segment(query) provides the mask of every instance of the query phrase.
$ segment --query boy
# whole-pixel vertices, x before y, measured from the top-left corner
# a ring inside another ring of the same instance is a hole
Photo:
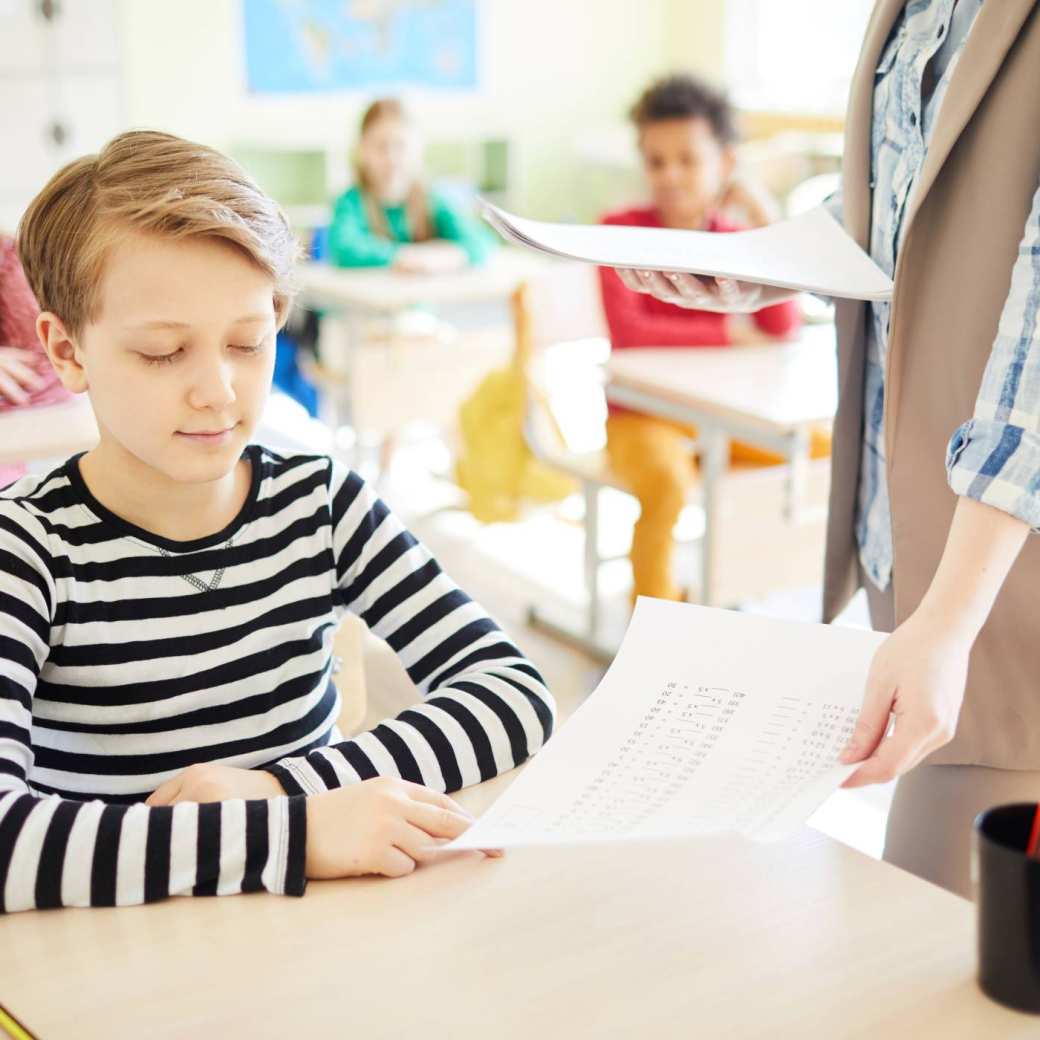
[[[537,672],[353,473],[324,457],[278,455],[249,442],[270,386],[276,332],[286,318],[295,245],[283,215],[230,160],[207,148],[161,133],[133,132],[61,170],[30,205],[19,230],[19,254],[41,309],[37,334],[67,390],[89,392],[101,434],[99,446],[44,477],[25,477],[0,495],[0,909],[141,903],[174,894],[226,894],[257,889],[300,895],[309,877],[407,873],[468,826],[467,814],[444,793],[513,768],[551,735],[554,705]],[[346,609],[357,613],[396,650],[425,702],[349,741],[334,732],[339,700],[330,679],[332,634]]]
[[[734,209],[742,211],[753,227],[771,222],[772,205],[733,180],[736,133],[732,109],[720,93],[691,77],[676,74],[649,86],[631,111],[652,204],[606,215],[603,223],[725,232],[739,229],[722,212]],[[612,407],[607,422],[607,451],[612,466],[640,500],[641,514],[634,532],[631,553],[634,594],[677,600],[682,594],[671,573],[674,528],[695,471],[689,443],[695,431],[669,421]],[[613,348],[721,346],[790,337],[800,325],[796,302],[788,301],[747,316],[685,309],[630,290],[611,268],[599,269],[603,303]],[[745,445],[734,444],[733,461],[769,464],[783,460]],[[813,451],[828,452],[825,438]]]

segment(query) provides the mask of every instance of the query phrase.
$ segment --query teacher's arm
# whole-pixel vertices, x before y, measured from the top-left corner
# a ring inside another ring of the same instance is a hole
[[[862,712],[843,760],[863,763],[845,784],[850,787],[891,780],[952,739],[962,704],[971,649],[1011,568],[1031,530],[1040,530],[1040,317],[1040,191],[1038,187],[1012,273],[1011,286],[979,392],[973,417],[954,432],[947,455],[948,482],[959,499],[939,567],[917,610],[880,646],[871,668]],[[886,737],[892,715],[896,724]]]

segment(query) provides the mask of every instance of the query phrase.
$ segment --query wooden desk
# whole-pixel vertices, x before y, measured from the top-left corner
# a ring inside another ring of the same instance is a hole
[[[837,407],[836,351],[833,325],[805,326],[796,342],[749,347],[623,350],[611,355],[606,392],[610,401],[637,411],[698,426],[702,458],[702,475],[706,526],[702,547],[702,603],[716,603],[713,571],[715,526],[719,483],[728,467],[730,440],[737,439],[778,453],[789,460],[785,511],[791,520],[797,517],[807,478],[812,428],[831,422]]]
[[[134,909],[28,912],[0,919],[0,1002],[44,1040],[134,1038],[333,1036],[464,1038],[578,1037],[891,1038],[970,1040],[1037,1036],[1040,1020],[1000,1008],[983,997],[974,982],[973,908],[968,902],[806,829],[788,843],[761,847],[729,837],[678,843],[512,851],[499,861],[467,853],[403,879],[312,883],[304,899],[258,895],[170,901]],[[508,776],[463,793],[459,799],[476,810],[509,782]]]

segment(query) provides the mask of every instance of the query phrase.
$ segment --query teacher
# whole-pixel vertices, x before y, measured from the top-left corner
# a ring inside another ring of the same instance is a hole
[[[844,760],[861,763],[846,787],[898,779],[887,829],[884,859],[969,897],[971,819],[992,804],[1040,799],[1040,544],[1027,536],[1040,526],[1040,0],[879,0],[870,20],[850,92],[841,190],[827,203],[851,235],[895,281],[891,303],[836,302],[840,396],[835,424],[824,599],[824,620],[833,620],[859,586],[866,587],[873,627],[892,633],[874,656],[862,711]],[[679,305],[724,311],[751,311],[789,296],[787,292],[752,284],[646,271],[620,273],[629,286]]]

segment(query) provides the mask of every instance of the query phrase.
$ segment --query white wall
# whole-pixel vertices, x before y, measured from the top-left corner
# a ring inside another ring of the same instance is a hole
[[[615,126],[648,78],[680,65],[717,78],[721,68],[722,0],[481,0],[483,86],[475,93],[415,94],[409,100],[431,135],[452,138],[506,134],[519,149],[519,206],[532,215],[547,217],[582,214],[603,204],[597,197],[607,186],[584,182],[573,161],[573,144],[584,135]],[[225,148],[236,144],[341,147],[345,150],[368,95],[249,96],[245,90],[241,43],[241,9],[238,0],[119,0],[117,17],[126,79],[128,125],[160,128]]]

